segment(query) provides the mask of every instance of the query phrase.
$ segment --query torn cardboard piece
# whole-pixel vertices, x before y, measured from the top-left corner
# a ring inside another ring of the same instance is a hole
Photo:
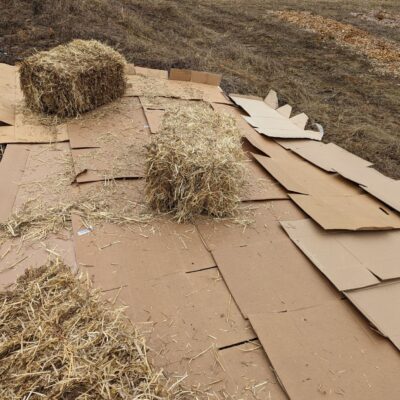
[[[171,68],[169,75],[169,80],[188,81],[198,83],[211,85],[215,86],[219,86],[221,82],[222,76],[221,74],[210,73],[206,72],[190,70],[183,69]]]
[[[280,400],[287,400],[287,397],[274,374],[273,369],[260,343],[257,340],[218,351],[223,358],[228,372],[236,386],[233,398],[253,400],[261,399]]]
[[[17,78],[17,71],[16,67],[5,64],[0,64],[0,125],[14,125],[15,123],[16,92]]]
[[[354,400],[376,400],[377,398],[396,399],[398,395],[398,384],[400,377],[400,358],[398,353],[388,341],[369,329],[359,314],[345,301],[334,301],[319,306],[282,313],[265,313],[248,316],[267,354],[270,361],[285,389],[291,399],[303,400],[332,398]]]
[[[24,173],[26,164],[29,156],[29,146],[14,144],[9,144],[6,148],[0,164],[0,222],[3,223],[7,221],[13,212],[13,208],[21,180]]]
[[[248,314],[260,313],[269,311],[280,312],[305,307],[310,307],[329,302],[338,298],[339,294],[327,281],[323,276],[316,273],[314,267],[281,231],[280,235],[270,235],[269,241],[248,244],[241,246],[232,246],[229,242],[212,250],[213,256],[228,287],[244,316],[248,318]]]
[[[366,230],[387,230],[400,228],[400,217],[374,198],[368,195],[362,194],[351,196],[319,195],[288,194],[289,196],[298,206],[325,230],[349,230],[353,231]]]
[[[400,349],[400,317],[398,311],[400,307],[400,281],[396,281],[360,290],[349,291],[345,293],[348,298],[371,323],[377,329],[385,336],[389,338],[399,351]]]
[[[281,221],[282,226],[291,239],[310,260],[335,286],[340,291],[365,287],[378,284],[379,280],[371,273],[367,261],[361,252],[353,252],[344,245],[342,241],[346,242],[346,234],[348,238],[350,234],[332,233],[326,232],[314,224],[311,220],[306,219],[297,221]],[[400,268],[398,268],[398,277],[400,274]]]
[[[243,118],[261,134],[271,137],[278,138],[305,138],[319,141],[323,138],[321,133],[302,129],[287,117],[290,116],[291,107],[287,105],[276,110],[272,108],[263,100],[234,95],[229,95],[233,102],[245,110],[249,116]]]
[[[286,149],[289,149],[311,163],[328,172],[337,172],[337,170],[343,168],[352,170],[355,169],[368,167],[373,164],[359,157],[332,143],[325,144],[321,142],[305,140],[278,140],[277,142]]]

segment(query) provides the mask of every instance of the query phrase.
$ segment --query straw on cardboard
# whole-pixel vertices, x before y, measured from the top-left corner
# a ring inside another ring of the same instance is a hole
[[[52,261],[48,265],[35,269],[28,269],[9,290],[0,293],[0,398],[9,400],[37,398],[68,399],[162,399],[174,399],[188,397],[187,392],[183,392],[179,385],[171,385],[160,371],[155,371],[147,359],[148,351],[144,339],[123,315],[122,309],[115,309],[112,305],[101,298],[100,293],[93,290],[88,281],[74,277],[69,268],[57,261]]]
[[[234,119],[226,115],[214,112],[211,107],[203,103],[195,103],[166,112],[163,123],[161,132],[156,135],[148,149],[146,164],[146,199],[150,206],[158,212],[170,212],[180,222],[191,220],[197,215],[204,214],[215,217],[224,217],[233,216],[238,208],[240,191],[244,178],[244,154],[241,146],[240,133],[236,126]]]
[[[36,112],[55,114],[62,117],[69,116],[74,116],[109,102],[123,95],[126,88],[124,69],[126,63],[124,57],[109,47],[97,41],[75,40],[66,45],[57,46],[53,50],[38,53],[24,60],[20,68],[20,82],[27,106]]]

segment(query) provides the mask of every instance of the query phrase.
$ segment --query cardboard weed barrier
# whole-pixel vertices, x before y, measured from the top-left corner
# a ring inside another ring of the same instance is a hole
[[[195,103],[191,105],[170,110],[165,114],[160,133],[156,135],[148,149],[146,169],[146,199],[151,207],[159,212],[171,212],[179,222],[192,220],[195,215],[204,214],[215,217],[229,217],[234,215],[239,202],[239,193],[244,181],[244,168],[243,163],[244,155],[241,145],[240,134],[233,118],[226,115],[216,113],[204,103]]]
[[[142,336],[121,315],[122,311],[114,309],[89,287],[88,283],[73,276],[69,268],[56,262],[52,262],[46,266],[26,271],[9,291],[0,293],[0,398],[12,400],[34,398],[69,399],[116,399],[139,398],[154,399],[179,397],[179,389],[169,390],[165,379],[161,374],[154,371],[147,359],[147,349]]]
[[[109,102],[123,95],[126,88],[124,69],[126,62],[123,56],[109,47],[96,41],[74,40],[68,44],[59,46],[49,51],[40,52],[23,61],[20,68],[20,82],[27,106],[34,111],[49,114],[55,114],[62,117],[75,116]]]

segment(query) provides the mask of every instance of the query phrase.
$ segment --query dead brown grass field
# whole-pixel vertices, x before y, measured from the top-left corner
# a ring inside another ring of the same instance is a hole
[[[290,102],[297,111],[307,112],[313,122],[320,122],[326,130],[325,140],[334,142],[373,162],[380,171],[395,178],[400,178],[400,134],[398,116],[400,109],[400,78],[377,70],[366,55],[338,44],[334,37],[326,37],[281,20],[270,11],[289,10],[306,11],[352,25],[380,39],[400,44],[400,3],[396,0],[303,1],[289,0],[184,0],[116,0],[111,2],[104,0],[0,0],[0,61],[13,63],[37,50],[47,49],[75,38],[94,39],[104,41],[123,53],[128,60],[143,66],[167,69],[174,66],[219,72],[224,75],[223,87],[226,91],[265,95],[271,87],[279,93],[281,102]]]

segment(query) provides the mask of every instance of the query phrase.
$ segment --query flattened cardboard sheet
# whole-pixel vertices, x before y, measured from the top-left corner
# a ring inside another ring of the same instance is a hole
[[[281,157],[271,158],[255,154],[254,157],[270,174],[290,192],[305,194],[341,196],[352,196],[360,193],[359,188],[349,183],[341,177],[327,173],[317,168],[293,154],[286,151]]]
[[[337,168],[337,172],[344,177],[354,182],[359,184],[361,188],[386,204],[396,210],[400,212],[400,181],[389,178],[372,168],[361,168],[352,170],[341,167],[342,168]]]
[[[354,254],[347,249],[342,243],[340,239],[340,234],[328,233],[318,227],[310,219],[295,221],[281,221],[282,226],[291,239],[310,260],[335,286],[339,290],[343,290],[354,289],[378,284],[379,280],[369,271],[368,267],[357,257],[361,254]],[[346,238],[342,236],[344,242]],[[400,267],[398,272],[400,275]]]
[[[338,298],[339,294],[327,281],[323,276],[315,272],[314,267],[294,245],[282,234],[270,236],[270,240],[238,247],[230,245],[227,241],[225,246],[218,247],[211,252],[227,285],[245,318],[250,314],[272,311],[283,311],[306,307],[310,307],[326,303]]]
[[[222,356],[228,372],[236,386],[234,394],[234,398],[250,400],[264,399],[267,400],[287,400],[287,397],[276,378],[271,365],[264,351],[258,340],[247,343],[222,350],[218,353]]]
[[[203,311],[212,312],[211,310],[203,310],[200,304],[190,302],[190,294],[199,289],[191,285],[189,275],[184,272],[185,266],[179,239],[173,235],[166,235],[165,228],[132,226],[128,229],[109,224],[97,226],[88,234],[78,235],[83,226],[78,217],[73,216],[74,239],[78,266],[89,273],[96,287],[101,288],[110,299],[117,298],[119,303],[127,305],[126,314],[141,330],[146,335],[148,344],[152,351],[149,355],[157,367],[161,367],[171,374],[189,374],[188,383],[197,383],[206,385],[222,380],[215,388],[225,387],[229,378],[219,363],[215,363],[216,342],[204,329],[211,320],[204,317]]]
[[[168,79],[168,72],[167,70],[153,69],[136,66],[135,67],[136,74],[143,75],[143,76],[152,77],[160,79]]]
[[[172,80],[187,81],[205,84],[216,86],[219,86],[221,82],[222,76],[221,74],[210,73],[206,72],[189,70],[183,69],[171,68],[169,75],[169,79]]]
[[[128,87],[125,96],[132,97],[163,97],[190,100],[201,100],[213,103],[232,104],[232,102],[227,98],[219,87],[207,84],[185,81],[169,80],[139,75],[128,75]]]
[[[4,124],[7,125],[14,125],[15,123],[16,90],[17,71],[16,67],[5,64],[0,64],[0,126]]]
[[[398,352],[388,341],[371,330],[359,314],[345,301],[334,301],[320,306],[282,313],[266,313],[248,316],[252,325],[290,399],[302,400],[319,399],[373,400],[381,398],[394,400],[398,398],[400,374],[400,358]]]
[[[213,268],[205,270],[199,271],[186,275],[193,289],[187,296],[187,303],[192,304],[193,308],[200,308],[205,316],[206,322],[204,329],[209,336],[216,339],[217,347],[222,348],[246,341],[253,340],[256,336],[249,323],[243,316],[231,295],[217,268]]]
[[[151,133],[155,134],[160,132],[162,123],[165,112],[165,110],[153,110],[144,108],[144,111]]]
[[[243,163],[245,163],[246,173],[245,177],[246,181],[241,194],[241,201],[251,201],[270,200],[287,199],[288,197],[285,190],[282,189],[281,185],[276,182],[254,159],[250,158]]]
[[[19,184],[22,178],[29,155],[29,146],[24,145],[10,144],[6,148],[2,159],[0,163],[0,222],[5,223],[11,215],[15,201],[19,188]]]
[[[332,143],[325,144],[321,142],[306,140],[278,140],[277,142],[286,149],[290,150],[301,156],[301,157],[322,169],[328,172],[337,172],[337,170],[343,168],[347,169],[364,168],[372,165],[373,164],[359,157]]]
[[[400,281],[394,281],[394,282],[382,284],[374,287],[351,291],[345,293],[348,298],[372,324],[375,327],[385,336],[389,338],[399,351],[400,349],[400,317],[399,313],[400,303]]]
[[[381,230],[400,229],[400,217],[374,198],[368,195],[361,194],[354,196],[338,196],[332,195],[328,196],[316,195],[289,194],[289,196],[298,206],[325,230],[349,230],[353,231],[366,230]]]
[[[29,125],[7,126],[0,126],[0,144],[17,143],[50,143],[63,142],[68,140],[67,128],[65,124],[62,124],[57,126],[52,127],[41,125]]]
[[[310,259],[335,285],[340,290],[355,289],[380,282],[375,278],[371,279],[371,273],[366,275],[364,271],[369,271],[382,280],[400,278],[399,247],[400,249],[400,231],[352,232],[326,232],[308,218],[296,221],[281,221],[282,226],[293,241]]]

